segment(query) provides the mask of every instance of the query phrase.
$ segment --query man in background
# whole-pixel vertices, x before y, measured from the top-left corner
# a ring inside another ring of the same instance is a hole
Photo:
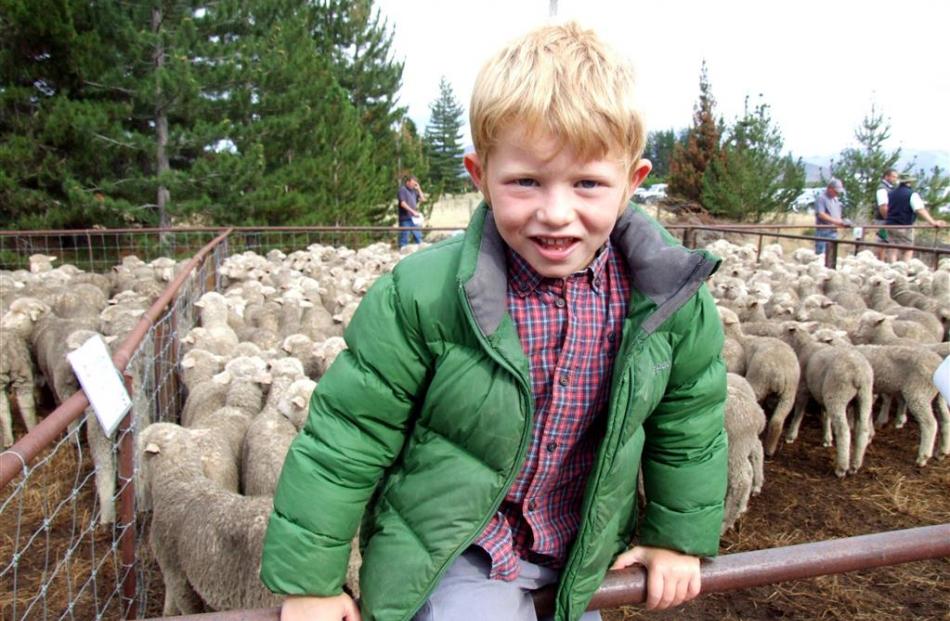
[[[884,173],[877,189],[873,219],[873,224],[878,225],[884,225],[886,217],[885,215],[888,207],[889,194],[897,185],[899,177],[897,170],[893,168],[887,168]],[[878,228],[876,234],[878,243],[888,243],[888,229]],[[875,248],[875,254],[877,258],[883,260],[885,253],[883,248]]]
[[[412,175],[406,175],[399,189],[397,195],[399,215],[399,247],[401,248],[409,243],[410,235],[416,244],[422,243],[421,227],[423,223],[422,213],[418,209],[418,205],[427,200],[416,177]]]
[[[815,236],[820,239],[816,241],[815,249],[817,254],[825,254],[828,244],[824,239],[837,239],[837,231],[835,227],[843,227],[849,225],[842,217],[842,206],[838,196],[844,189],[841,181],[833,177],[829,182],[825,191],[819,194],[816,198],[814,207],[816,228]]]
[[[886,225],[899,225],[907,228],[897,228],[889,230],[889,243],[900,245],[914,245],[914,230],[912,226],[919,215],[931,225],[939,228],[946,226],[945,222],[933,218],[927,210],[923,201],[919,195],[912,187],[916,180],[914,176],[906,175],[901,178],[899,186],[889,193],[888,204],[882,209]],[[898,248],[888,248],[887,253],[889,262],[896,261],[898,256]],[[900,251],[902,261],[909,261],[913,256],[913,250],[907,249]]]

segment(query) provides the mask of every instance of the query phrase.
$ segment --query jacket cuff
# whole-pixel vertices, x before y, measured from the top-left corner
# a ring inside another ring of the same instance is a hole
[[[719,547],[720,533],[723,517],[723,504],[716,505],[688,512],[675,511],[655,503],[649,503],[645,508],[640,528],[639,545],[669,549],[696,556],[712,557],[717,555]]]
[[[264,541],[260,575],[264,585],[274,593],[292,595],[334,596],[342,592],[350,554],[351,542],[339,542],[318,536],[274,512],[270,517]]]

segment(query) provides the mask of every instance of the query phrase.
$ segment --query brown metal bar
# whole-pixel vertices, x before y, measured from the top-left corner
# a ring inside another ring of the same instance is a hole
[[[701,568],[703,594],[731,591],[786,581],[881,567],[950,556],[950,523],[930,526],[726,555],[705,561]],[[588,610],[605,609],[644,602],[646,586],[645,572],[641,566],[609,572],[588,606]],[[279,608],[242,610],[162,618],[177,621],[279,621]],[[552,614],[555,591],[552,586],[534,593],[535,605],[539,617]]]
[[[135,619],[137,610],[135,504],[134,473],[134,444],[132,432],[132,420],[133,414],[130,410],[120,423],[118,430],[120,440],[119,445],[118,474],[119,490],[119,545],[121,557],[122,585],[122,619],[126,620]],[[124,374],[126,388],[130,395],[134,389],[132,378],[129,374]]]
[[[0,489],[2,489],[35,459],[37,455],[56,440],[67,428],[69,424],[80,417],[89,403],[84,393],[81,389],[62,403],[30,432],[5,451],[0,454]],[[176,277],[142,317],[134,329],[127,335],[122,344],[113,354],[113,362],[119,372],[124,372],[134,352],[152,325],[158,320],[165,308],[174,298],[183,283],[216,245],[226,238],[232,229],[227,229],[206,245],[184,266]]]

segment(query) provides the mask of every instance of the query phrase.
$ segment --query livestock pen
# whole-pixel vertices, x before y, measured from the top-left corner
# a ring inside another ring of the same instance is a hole
[[[68,431],[69,422],[82,418],[87,401],[79,392],[0,457],[0,619],[64,618],[103,619],[155,617],[161,613],[161,582],[146,543],[148,517],[135,509],[133,443],[137,429],[130,418],[113,440],[119,466],[119,517],[114,525],[100,525],[90,457],[82,439],[83,427]],[[395,241],[393,228],[322,228],[238,229],[219,229],[29,232],[0,232],[0,269],[25,269],[30,254],[47,254],[91,271],[107,271],[131,253],[146,259],[165,256],[190,261],[114,357],[118,371],[139,367],[139,385],[131,385],[131,393],[150,421],[173,420],[181,405],[181,390],[176,371],[181,356],[177,340],[195,324],[194,303],[203,292],[221,288],[219,269],[226,257],[249,250],[260,253],[303,248],[314,242],[358,247],[377,240]],[[950,473],[946,459],[923,470],[903,462],[900,451],[890,448],[877,469],[839,483],[821,471],[816,428],[803,430],[804,439],[783,449],[769,464],[769,481],[784,477],[782,486],[767,487],[738,528],[723,539],[723,561],[739,553],[880,531],[950,523]],[[679,618],[701,618],[713,608],[721,618],[768,618],[779,614],[796,618],[883,618],[881,597],[864,603],[849,591],[887,591],[893,595],[892,617],[942,618],[950,602],[950,563],[944,559],[911,565],[906,573],[860,572],[856,588],[834,578],[830,589],[798,586],[795,596],[783,595],[780,587],[706,596],[679,612]],[[749,239],[762,250],[763,239],[782,238],[807,246],[812,238],[766,227],[720,227],[672,224],[667,227],[691,246],[718,238]],[[635,574],[613,576],[603,593],[622,591],[627,599],[604,599],[608,620],[639,616],[642,612],[617,605],[638,600]],[[886,554],[879,565],[948,555],[945,548],[906,541],[896,545],[905,555]],[[746,575],[732,587],[756,584],[754,576],[769,575],[769,583],[797,576],[768,574],[760,561],[730,571]],[[852,524],[847,506],[839,506],[833,529],[824,529],[815,516],[848,502],[860,520]],[[874,566],[867,558],[856,565],[823,565],[797,577]],[[880,431],[874,446],[906,443],[889,430]],[[950,541],[946,529],[916,533],[940,545]],[[831,546],[821,550],[834,559],[842,549]],[[937,245],[927,249],[935,258],[947,252]],[[920,593],[919,597],[900,587],[907,581]],[[778,565],[790,566],[792,557],[779,557]],[[823,609],[816,608],[815,598],[829,600]],[[841,241],[842,246],[855,250],[854,241]],[[796,609],[795,599],[809,606]]]

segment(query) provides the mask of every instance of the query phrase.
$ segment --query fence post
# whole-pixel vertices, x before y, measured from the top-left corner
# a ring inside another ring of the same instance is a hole
[[[120,501],[119,514],[121,534],[119,542],[122,572],[122,616],[124,620],[135,619],[137,615],[136,546],[134,468],[134,445],[132,429],[133,410],[130,410],[120,423],[118,431],[120,439],[119,444],[118,477],[120,486]],[[132,378],[129,374],[123,373],[129,395],[133,392]]]
[[[832,239],[825,239],[825,266],[830,269],[836,269],[838,245],[837,237]]]

